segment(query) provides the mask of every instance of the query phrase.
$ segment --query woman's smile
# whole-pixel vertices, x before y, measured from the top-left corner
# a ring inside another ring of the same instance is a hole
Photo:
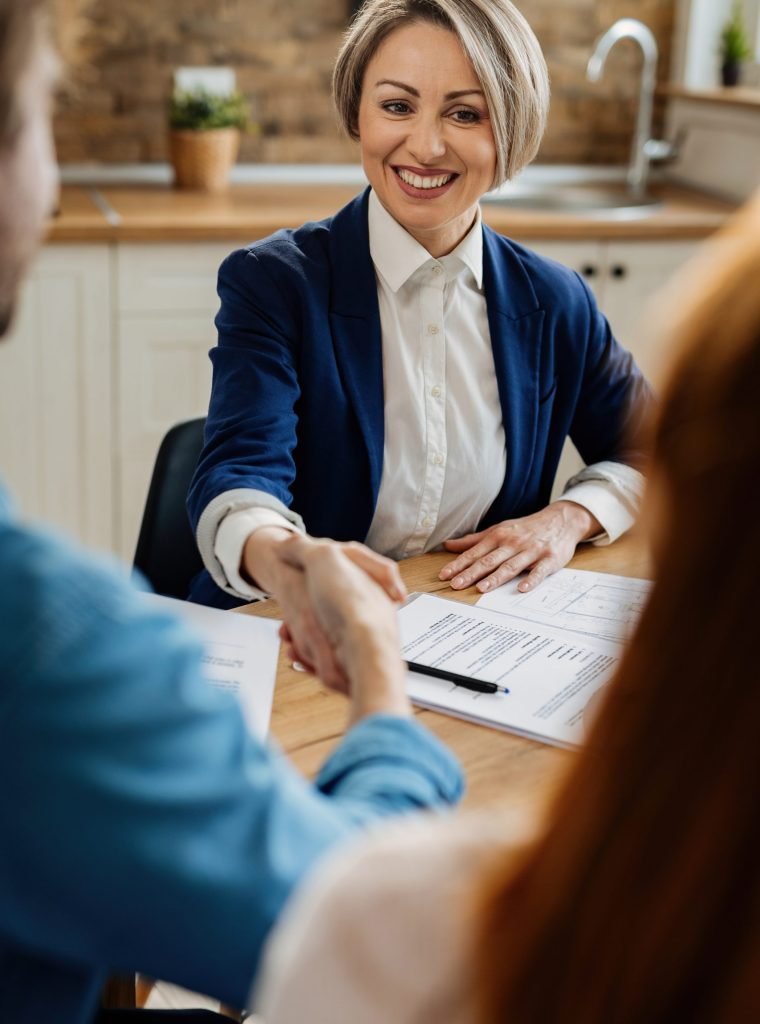
[[[428,200],[442,196],[452,187],[458,176],[455,172],[444,170],[397,166],[393,168],[398,179],[399,186],[406,195],[423,200]]]

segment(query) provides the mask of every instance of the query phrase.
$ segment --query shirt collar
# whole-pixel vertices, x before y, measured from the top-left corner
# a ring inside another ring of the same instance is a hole
[[[479,290],[482,286],[483,242],[480,207],[477,207],[475,223],[467,234],[451,253],[437,261],[387,212],[372,189],[369,196],[368,217],[370,252],[374,266],[393,292],[397,292],[421,267],[431,262],[438,262],[446,268],[451,277],[455,276],[459,263],[471,271]]]

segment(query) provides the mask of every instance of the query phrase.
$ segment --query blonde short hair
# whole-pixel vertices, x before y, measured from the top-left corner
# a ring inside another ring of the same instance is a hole
[[[524,17],[509,0],[367,0],[347,31],[333,71],[333,95],[342,126],[351,138],[358,139],[358,117],[363,81],[367,66],[383,41],[396,29],[407,23],[426,22],[448,29],[456,35],[480,82],[490,115],[497,154],[494,187],[513,177],[535,157],[545,128],[549,103],[549,84],[547,67],[537,39]]]

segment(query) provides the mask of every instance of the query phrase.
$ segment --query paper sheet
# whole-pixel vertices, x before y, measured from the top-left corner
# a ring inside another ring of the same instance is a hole
[[[621,654],[621,645],[593,637],[583,637],[543,625],[535,625],[503,614],[422,593],[414,596],[399,611],[403,658],[508,687],[509,694],[479,694],[450,683],[411,672],[408,676],[408,692],[413,702],[562,746],[581,744],[588,722],[583,720],[586,706],[613,674]]]
[[[478,607],[523,618],[531,622],[568,630],[588,636],[623,642],[630,635],[643,609],[652,585],[651,581],[585,570],[562,569],[542,582],[536,589],[525,594],[517,592],[517,578],[483,596],[477,603]]]
[[[188,622],[204,641],[203,672],[208,681],[216,688],[232,692],[237,696],[250,731],[263,740],[267,735],[270,721],[280,642],[278,634],[279,621],[225,611],[152,594],[147,599]]]

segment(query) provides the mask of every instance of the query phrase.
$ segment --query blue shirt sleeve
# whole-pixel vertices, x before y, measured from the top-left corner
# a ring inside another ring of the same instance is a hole
[[[248,734],[235,700],[208,687],[199,674],[199,647],[182,624],[146,606],[119,572],[50,536],[17,526],[0,512],[0,825],[0,895],[2,940],[52,959],[167,978],[238,1005],[245,1001],[266,935],[293,887],[326,849],[377,816],[453,803],[463,791],[459,765],[434,737],[413,721],[378,715],[354,727],[324,766],[315,787],[305,782],[278,753]]]

